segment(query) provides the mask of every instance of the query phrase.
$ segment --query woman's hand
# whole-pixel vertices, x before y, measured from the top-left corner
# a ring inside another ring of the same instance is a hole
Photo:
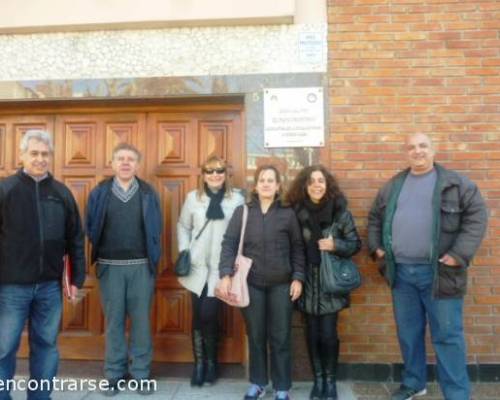
[[[219,284],[218,287],[219,294],[224,297],[228,297],[231,287],[231,282],[230,277],[228,274],[221,279]]]
[[[383,249],[379,248],[377,248],[376,252],[375,250],[375,254],[377,258],[377,259],[381,259],[385,257],[385,251]]]
[[[293,280],[290,286],[290,294],[292,302],[297,300],[300,296],[302,292],[302,282],[298,280]]]
[[[330,237],[318,240],[318,244],[319,250],[324,251],[329,251],[331,252],[335,250],[335,245],[334,240],[330,235]]]

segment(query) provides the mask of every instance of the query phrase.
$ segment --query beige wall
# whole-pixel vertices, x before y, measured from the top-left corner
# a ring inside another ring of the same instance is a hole
[[[249,24],[302,23],[326,22],[326,0],[173,0],[64,0],[1,0],[0,33],[15,32],[28,32],[131,28],[175,26],[225,25]]]

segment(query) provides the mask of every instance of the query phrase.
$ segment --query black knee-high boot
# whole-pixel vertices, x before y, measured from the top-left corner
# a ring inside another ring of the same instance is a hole
[[[309,396],[310,400],[320,400],[322,396],[322,392],[324,377],[324,373],[321,360],[321,356],[319,352],[319,344],[315,337],[311,337],[311,335],[307,335],[307,345],[310,362],[313,375],[313,386]]]
[[[334,341],[323,343],[321,347],[323,366],[325,373],[325,379],[323,387],[323,396],[322,396],[324,400],[337,400],[337,392],[336,381],[337,369],[339,350],[339,342],[336,338]]]
[[[206,358],[206,367],[205,382],[209,384],[214,384],[218,377],[218,336],[215,334],[211,334],[204,337],[205,350]]]
[[[204,382],[205,376],[204,360],[203,341],[201,330],[194,329],[192,333],[192,342],[194,361],[194,366],[191,378],[191,386],[202,386]]]

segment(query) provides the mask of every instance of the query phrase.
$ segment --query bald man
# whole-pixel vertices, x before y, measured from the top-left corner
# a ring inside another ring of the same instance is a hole
[[[467,178],[434,162],[435,152],[431,139],[426,134],[414,134],[406,138],[405,152],[410,167],[396,175],[380,190],[372,206],[368,219],[368,244],[372,256],[380,261],[381,269],[392,290],[393,308],[404,369],[401,387],[392,395],[391,400],[409,400],[426,393],[427,370],[426,365],[425,332],[428,320],[437,362],[437,378],[446,400],[470,400],[470,387],[466,363],[466,348],[463,330],[463,298],[466,292],[468,266],[480,244],[485,233],[487,222],[487,212],[484,201],[476,185]]]

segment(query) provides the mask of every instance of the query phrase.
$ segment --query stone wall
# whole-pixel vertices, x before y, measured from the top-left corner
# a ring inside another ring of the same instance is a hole
[[[172,76],[200,76],[250,74],[326,72],[327,25],[323,23],[315,24],[185,28],[134,30],[8,35],[0,35],[0,48],[2,52],[2,61],[0,65],[0,81],[46,80],[128,78]],[[316,47],[322,54],[315,60],[303,59],[308,47],[299,44],[299,40],[307,32],[315,32],[321,39]]]

